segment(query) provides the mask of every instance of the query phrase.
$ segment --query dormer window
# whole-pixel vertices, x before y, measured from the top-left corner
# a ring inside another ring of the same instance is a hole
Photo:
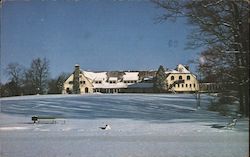
[[[182,76],[179,76],[179,80],[182,80]]]
[[[187,79],[188,80],[190,80],[190,76],[188,74]]]
[[[174,80],[174,76],[171,76],[171,80]]]

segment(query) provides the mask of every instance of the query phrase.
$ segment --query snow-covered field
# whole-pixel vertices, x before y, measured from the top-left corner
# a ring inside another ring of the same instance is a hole
[[[216,128],[212,126],[224,126],[234,117],[228,117],[222,116],[215,112],[206,111],[207,106],[210,101],[210,97],[202,94],[201,108],[197,109],[195,96],[191,94],[125,94],[110,95],[102,94],[93,94],[91,95],[65,95],[29,96],[6,98],[0,98],[1,107],[0,120],[0,157],[77,157],[185,157],[248,157],[249,153],[248,146],[249,148],[249,119],[243,118],[239,119],[236,127],[232,129],[224,128]],[[58,119],[56,124],[33,124],[30,117],[34,115],[52,116],[65,119],[66,123],[62,120]],[[111,130],[102,130],[98,127],[104,126],[109,123]]]

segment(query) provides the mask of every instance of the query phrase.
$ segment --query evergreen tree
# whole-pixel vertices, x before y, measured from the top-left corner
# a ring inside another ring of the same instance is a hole
[[[48,94],[61,94],[63,89],[63,85],[65,81],[70,75],[70,74],[65,73],[61,73],[58,77],[54,79],[50,79],[49,83],[48,84]]]
[[[159,67],[157,72],[156,75],[154,82],[154,87],[157,93],[158,92],[164,92],[166,89],[166,76],[164,67],[161,65],[159,66],[161,67]]]

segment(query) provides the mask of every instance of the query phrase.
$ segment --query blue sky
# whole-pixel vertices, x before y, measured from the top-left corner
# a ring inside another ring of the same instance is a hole
[[[90,1],[55,1],[50,0],[46,1],[5,1],[1,9],[1,68],[2,80],[6,79],[3,70],[10,62],[18,62],[26,67],[30,66],[32,59],[39,57],[43,58],[46,57],[50,62],[50,73],[53,78],[63,72],[72,72],[73,68],[76,63],[80,64],[81,69],[94,71],[107,70],[149,70],[156,69],[161,65],[166,67],[173,68],[179,63],[186,64],[188,60],[196,58],[198,50],[186,50],[184,49],[191,26],[187,25],[184,18],[180,18],[175,22],[155,23],[155,18],[162,14],[163,10],[156,8],[155,4],[148,1],[111,1],[106,0],[102,1],[94,0]]]

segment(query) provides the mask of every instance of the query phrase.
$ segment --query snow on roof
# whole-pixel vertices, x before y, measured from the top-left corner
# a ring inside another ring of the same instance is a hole
[[[96,81],[106,80],[107,78],[106,72],[97,72],[99,73],[95,72],[82,71],[84,75],[88,78],[92,80],[98,80]]]
[[[191,72],[187,70],[186,67],[181,64],[180,63],[177,67],[178,71],[182,73],[189,73]]]
[[[175,70],[170,70],[165,72],[166,74],[173,73],[181,73]]]
[[[165,72],[166,74],[173,73],[179,73],[177,74],[184,73],[192,73],[190,71],[185,68],[182,64],[180,64],[177,66],[177,70],[170,70]]]
[[[151,80],[153,80],[153,76],[149,77],[147,77],[143,78],[144,81]]]
[[[125,75],[123,75],[123,80],[139,80],[139,72],[125,72]]]
[[[109,81],[117,81],[119,79],[116,77],[109,77]]]
[[[121,82],[113,84],[111,84],[107,82],[100,84],[93,84],[94,86],[94,88],[100,88],[107,89],[122,88],[127,88],[127,85],[125,83]]]

